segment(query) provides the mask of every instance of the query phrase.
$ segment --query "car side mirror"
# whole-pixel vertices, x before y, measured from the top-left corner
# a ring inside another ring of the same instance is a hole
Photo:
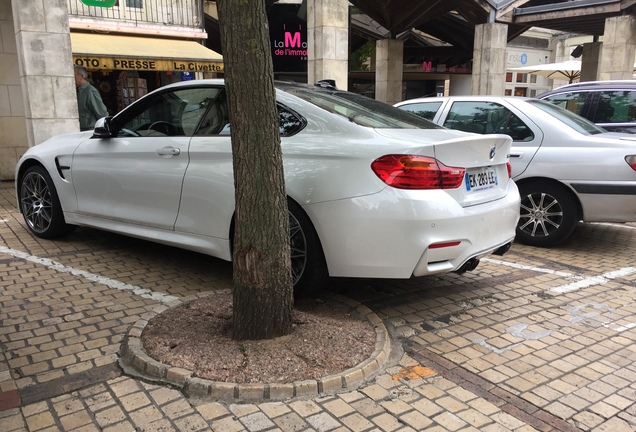
[[[93,133],[93,138],[109,138],[113,136],[112,131],[112,117],[104,117],[96,121]]]

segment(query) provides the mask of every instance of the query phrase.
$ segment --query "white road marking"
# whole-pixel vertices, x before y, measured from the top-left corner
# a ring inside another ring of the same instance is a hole
[[[578,279],[583,279],[582,277],[570,273],[548,269],[532,266],[523,265],[521,264],[508,262],[491,258],[485,258],[481,261],[489,262],[514,268],[533,271],[542,273],[551,274],[567,278]]]
[[[514,268],[527,270],[560,276],[565,278],[577,280],[574,282],[549,289],[549,291],[561,294],[566,293],[591,286],[606,284],[611,280],[620,277],[629,275],[636,272],[636,268],[630,267],[626,267],[618,270],[605,273],[601,276],[585,277],[565,272],[508,262],[490,258],[485,258],[481,261],[489,262]]]
[[[178,299],[178,297],[173,296],[158,292],[156,292],[133,285],[127,284],[119,281],[67,266],[49,259],[27,254],[21,251],[0,246],[0,252],[8,255],[41,265],[60,272],[69,273],[73,275],[82,277],[91,281],[107,286],[107,287],[124,291],[131,291],[136,295],[163,303],[166,303]]]
[[[581,313],[582,310],[592,308],[595,310],[603,310],[609,312],[614,310],[605,304],[593,302],[571,307],[566,310],[573,317],[569,319],[570,322],[575,323],[581,322],[599,315],[602,312],[597,312],[593,311],[584,313]]]
[[[613,327],[614,323],[604,323],[603,326],[607,328],[611,329],[617,332],[622,332],[636,327],[636,323],[630,323],[624,326]]]
[[[477,339],[472,341],[474,343],[481,345],[495,353],[500,354],[515,348],[516,347],[522,345],[522,342],[516,343],[500,349],[492,345],[488,344],[485,340],[486,339]]]
[[[618,277],[626,276],[636,272],[636,268],[631,267],[627,267],[614,271],[605,273],[602,275],[583,279],[573,283],[551,288],[550,291],[561,294],[571,292],[583,288],[595,285],[603,285]]]

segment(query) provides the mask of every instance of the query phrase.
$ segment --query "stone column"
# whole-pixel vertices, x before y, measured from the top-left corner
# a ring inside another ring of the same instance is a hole
[[[404,41],[396,39],[384,39],[376,41],[375,91],[375,99],[381,101],[392,104],[402,101],[403,67],[403,49]]]
[[[19,72],[23,98],[28,142],[28,146],[36,145],[55,135],[79,131],[78,112],[75,86],[67,4],[66,0],[12,0],[15,35],[19,65]]]
[[[583,44],[583,52],[581,58],[581,70],[580,81],[592,81],[597,80],[598,74],[601,49],[602,44],[599,42],[589,42]]]
[[[12,5],[11,0],[0,0],[0,132],[0,180],[12,180],[15,165],[19,156],[27,149],[27,138],[24,114],[24,106],[18,63],[18,59],[13,20]]]
[[[320,80],[329,79],[335,80],[337,87],[344,90],[348,89],[349,17],[348,0],[307,0],[307,31],[308,53],[308,83],[312,84]]]
[[[600,80],[622,80],[633,79],[634,60],[636,52],[636,18],[633,14],[608,18],[605,21],[605,29],[602,41],[601,60],[600,59],[598,78]]]
[[[488,23],[475,26],[473,62],[471,92],[474,95],[503,95],[505,90],[506,58],[507,34],[508,25],[496,23]]]

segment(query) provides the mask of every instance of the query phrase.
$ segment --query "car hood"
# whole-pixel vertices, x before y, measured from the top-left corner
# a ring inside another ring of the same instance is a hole
[[[508,162],[512,143],[512,139],[506,135],[483,135],[445,129],[376,129],[377,133],[388,138],[411,143],[415,146],[422,145],[433,145],[436,159],[449,166],[461,166],[467,168],[500,164]]]
[[[78,132],[62,135],[58,135],[28,149],[22,156],[16,167],[15,179],[18,179],[18,174],[22,161],[29,159],[34,159],[39,161],[49,169],[56,169],[48,165],[56,161],[61,164],[66,164],[70,165],[73,153],[79,144],[91,138],[93,131],[86,131],[84,132]]]

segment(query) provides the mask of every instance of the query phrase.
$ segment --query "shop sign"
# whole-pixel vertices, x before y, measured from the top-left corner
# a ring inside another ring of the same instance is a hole
[[[268,19],[270,31],[270,38],[272,50],[272,58],[274,71],[279,72],[307,72],[307,67],[308,55],[307,28],[306,21],[299,17],[299,12],[300,4],[274,4],[268,7]]]
[[[117,1],[118,0],[81,0],[82,3],[88,6],[101,7],[109,8],[110,7],[114,6]]]
[[[88,69],[107,70],[127,70],[150,71],[168,71],[191,72],[223,72],[223,63],[215,62],[154,59],[132,58],[100,57],[74,56],[74,64],[82,66]]]

